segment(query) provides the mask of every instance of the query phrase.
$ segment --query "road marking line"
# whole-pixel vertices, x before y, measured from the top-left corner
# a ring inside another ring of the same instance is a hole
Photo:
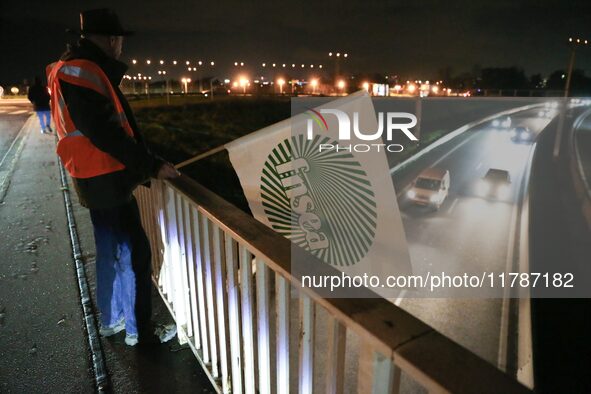
[[[454,209],[456,206],[459,200],[458,198],[455,198],[452,203],[449,209],[448,210],[448,214],[451,214]]]
[[[434,167],[441,162],[458,149],[477,136],[480,130],[476,130],[478,131],[473,132],[473,134],[466,138],[466,139],[449,151],[444,155],[432,164],[432,167]]]
[[[529,259],[528,251],[529,241],[524,239],[523,234],[527,236],[528,232],[529,204],[529,179],[531,171],[534,153],[536,149],[537,143],[533,143],[529,153],[523,175],[519,184],[518,193],[512,212],[508,246],[505,273],[515,272],[514,260],[514,253],[517,248],[517,267],[520,273],[522,272],[522,264]],[[499,369],[506,371],[508,356],[509,323],[510,317],[511,287],[506,285],[503,291],[503,298],[501,312],[501,316],[497,365]],[[518,216],[519,218],[519,237],[516,239],[517,223]],[[518,314],[520,319],[523,312],[519,307]],[[517,330],[519,342],[519,336],[520,326]],[[521,294],[516,295],[520,298]],[[524,211],[524,206],[527,211]]]
[[[503,296],[501,310],[501,317],[499,331],[499,346],[497,356],[497,367],[505,372],[507,366],[509,325],[510,299],[510,287],[506,285],[503,291]],[[507,255],[506,260],[505,273],[512,272],[514,250],[516,246],[515,238],[518,204],[515,203],[512,210],[509,235],[508,238]]]
[[[403,289],[400,293],[399,297],[395,300],[394,304],[397,306],[400,306],[401,303],[404,298],[405,294],[406,294],[406,290]]]
[[[402,188],[403,189],[396,194],[397,199],[401,199],[399,198],[408,191],[412,186],[413,182],[411,182],[411,183]]]

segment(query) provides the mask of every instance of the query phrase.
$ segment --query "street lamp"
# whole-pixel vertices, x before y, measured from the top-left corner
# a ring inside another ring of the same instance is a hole
[[[279,78],[277,81],[278,86],[279,84],[280,90],[280,94],[283,94],[283,85],[285,84],[285,80],[283,78]]]
[[[342,55],[340,52],[332,53],[334,52],[329,52],[329,57],[335,59],[335,79],[337,79],[340,75],[340,64],[341,54],[343,58],[348,58],[348,53],[344,53]],[[322,66],[318,67],[322,69]]]
[[[190,78],[182,78],[181,81],[184,85],[184,93],[187,94],[188,92],[188,83],[192,82]]]
[[[341,92],[342,93],[344,93],[344,89],[346,85],[345,81],[341,79],[341,80],[338,81],[337,86]]]
[[[312,87],[312,94],[315,94],[317,86],[318,86],[318,79],[314,78],[316,79],[312,79],[310,83]]]
[[[563,105],[560,114],[558,126],[554,144],[553,153],[553,157],[556,161],[559,155],[561,142],[565,120],[567,104],[566,101],[569,95],[570,91],[570,87],[573,69],[574,67],[576,50],[579,45],[588,45],[588,40],[579,38],[574,39],[570,36],[568,43],[571,47],[570,59],[568,67],[567,78],[565,85]]]
[[[572,72],[574,67],[575,59],[576,48],[580,45],[588,45],[588,40],[579,38],[575,39],[571,38],[567,41],[571,47],[570,61],[569,61],[567,77],[565,88],[564,96],[565,98],[569,96],[570,86],[572,76]]]
[[[249,82],[245,77],[240,77],[239,80],[239,84],[243,89],[243,94],[244,96],[246,92],[246,88]]]

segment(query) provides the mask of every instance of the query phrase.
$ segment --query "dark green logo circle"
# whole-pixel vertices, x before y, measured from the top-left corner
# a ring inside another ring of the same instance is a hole
[[[361,165],[349,151],[320,150],[320,144],[338,145],[328,137],[316,135],[312,140],[306,139],[304,135],[297,135],[283,141],[276,146],[266,160],[262,173],[260,190],[264,211],[274,230],[280,233],[329,264],[337,266],[349,266],[357,263],[365,256],[374,241],[377,223],[376,202],[371,183]]]

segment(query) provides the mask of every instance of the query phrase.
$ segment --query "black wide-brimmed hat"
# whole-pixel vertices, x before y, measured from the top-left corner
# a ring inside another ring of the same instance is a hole
[[[84,35],[87,34],[92,34],[108,36],[128,36],[133,34],[133,32],[124,29],[121,24],[117,15],[113,10],[105,8],[98,9],[83,11],[80,14],[80,29],[67,29],[67,32]]]

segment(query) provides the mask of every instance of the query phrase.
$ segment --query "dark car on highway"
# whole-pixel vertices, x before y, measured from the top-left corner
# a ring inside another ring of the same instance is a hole
[[[506,170],[491,168],[487,172],[484,177],[479,180],[476,186],[476,193],[480,196],[486,198],[490,198],[502,200],[506,199],[509,197],[511,190],[511,180],[509,172]]]
[[[534,133],[527,127],[523,126],[519,126],[514,128],[511,132],[511,141],[518,143],[526,143],[528,144],[534,141],[535,137]]]

